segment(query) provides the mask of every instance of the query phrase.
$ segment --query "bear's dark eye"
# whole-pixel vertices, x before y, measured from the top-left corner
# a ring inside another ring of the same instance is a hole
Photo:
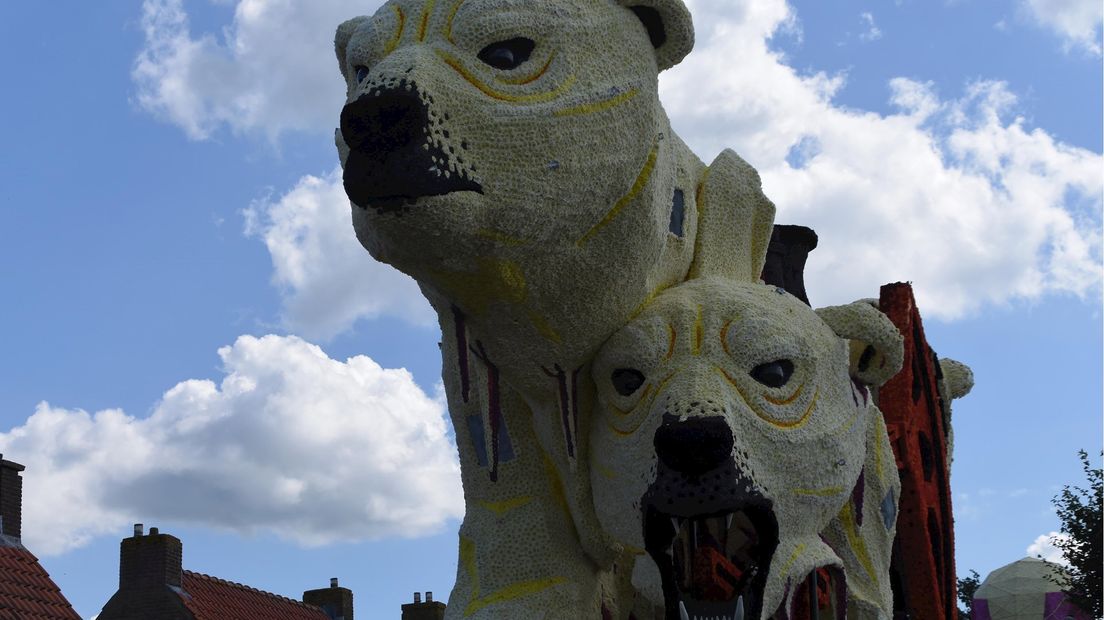
[[[363,82],[367,77],[369,73],[368,67],[361,65],[357,65],[355,68],[355,72],[357,83]]]
[[[622,396],[629,396],[638,390],[645,380],[645,376],[639,370],[628,368],[620,368],[613,371],[611,377],[611,381],[615,390]]]
[[[493,43],[482,49],[478,54],[478,58],[485,63],[497,69],[504,70],[514,69],[528,60],[535,46],[535,42],[526,38],[520,37]]]
[[[789,360],[778,360],[767,363],[761,364],[756,367],[748,374],[758,382],[769,387],[775,388],[783,386],[789,381],[794,369],[793,363]]]

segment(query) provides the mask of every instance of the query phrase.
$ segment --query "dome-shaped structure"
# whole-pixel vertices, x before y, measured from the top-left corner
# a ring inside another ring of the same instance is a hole
[[[991,572],[975,593],[973,608],[975,620],[1092,620],[1089,615],[1071,604],[1049,576],[1063,573],[1061,566],[1034,558],[1026,557]]]

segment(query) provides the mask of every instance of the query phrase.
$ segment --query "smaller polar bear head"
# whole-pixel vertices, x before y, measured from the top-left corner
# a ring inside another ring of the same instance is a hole
[[[863,469],[871,416],[880,415],[867,397],[866,386],[879,385],[900,370],[903,339],[890,320],[868,304],[858,303],[816,312],[778,287],[705,277],[669,289],[603,345],[592,366],[600,404],[591,433],[592,483],[598,520],[608,533],[638,554],[645,567],[637,589],[666,608],[666,617],[769,618],[812,570],[843,564],[819,536],[850,498]]]
[[[371,17],[358,17],[339,26],[335,49],[348,91],[336,138],[347,193],[354,204],[354,223],[360,241],[377,258],[426,281],[441,269],[466,269],[478,258],[497,253],[499,246],[574,246],[610,212],[643,175],[657,169],[657,143],[674,143],[658,100],[657,73],[679,62],[694,45],[690,13],[679,0],[390,0]],[[637,228],[651,226],[655,233],[628,228],[622,257],[635,257],[631,243],[658,245],[668,226],[641,209]],[[669,194],[673,179],[664,180]],[[654,252],[640,252],[650,261]]]

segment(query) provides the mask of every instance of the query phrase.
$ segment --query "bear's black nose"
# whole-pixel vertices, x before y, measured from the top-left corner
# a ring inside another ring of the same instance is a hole
[[[655,433],[654,444],[659,459],[669,468],[687,475],[696,476],[707,472],[715,468],[731,457],[734,441],[731,429],[723,417],[716,416],[704,417],[692,417],[682,420],[675,416],[665,413],[663,422]]]
[[[352,150],[361,152],[371,160],[381,162],[405,149],[424,143],[429,120],[427,107],[421,100],[415,89],[394,88],[379,90],[363,95],[343,108],[341,115],[341,131],[346,143]]]
[[[345,190],[352,201],[362,207],[372,206],[378,209],[397,209],[417,197],[441,195],[457,191],[482,191],[482,187],[459,168],[450,168],[449,157],[442,146],[431,139],[429,109],[414,85],[403,82],[396,88],[375,89],[344,106],[341,115],[341,136],[350,149],[343,176]]]

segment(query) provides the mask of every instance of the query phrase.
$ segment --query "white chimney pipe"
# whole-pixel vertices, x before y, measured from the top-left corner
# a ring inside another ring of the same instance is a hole
[[[133,527],[134,537],[139,537],[143,536],[143,523],[135,523]]]

